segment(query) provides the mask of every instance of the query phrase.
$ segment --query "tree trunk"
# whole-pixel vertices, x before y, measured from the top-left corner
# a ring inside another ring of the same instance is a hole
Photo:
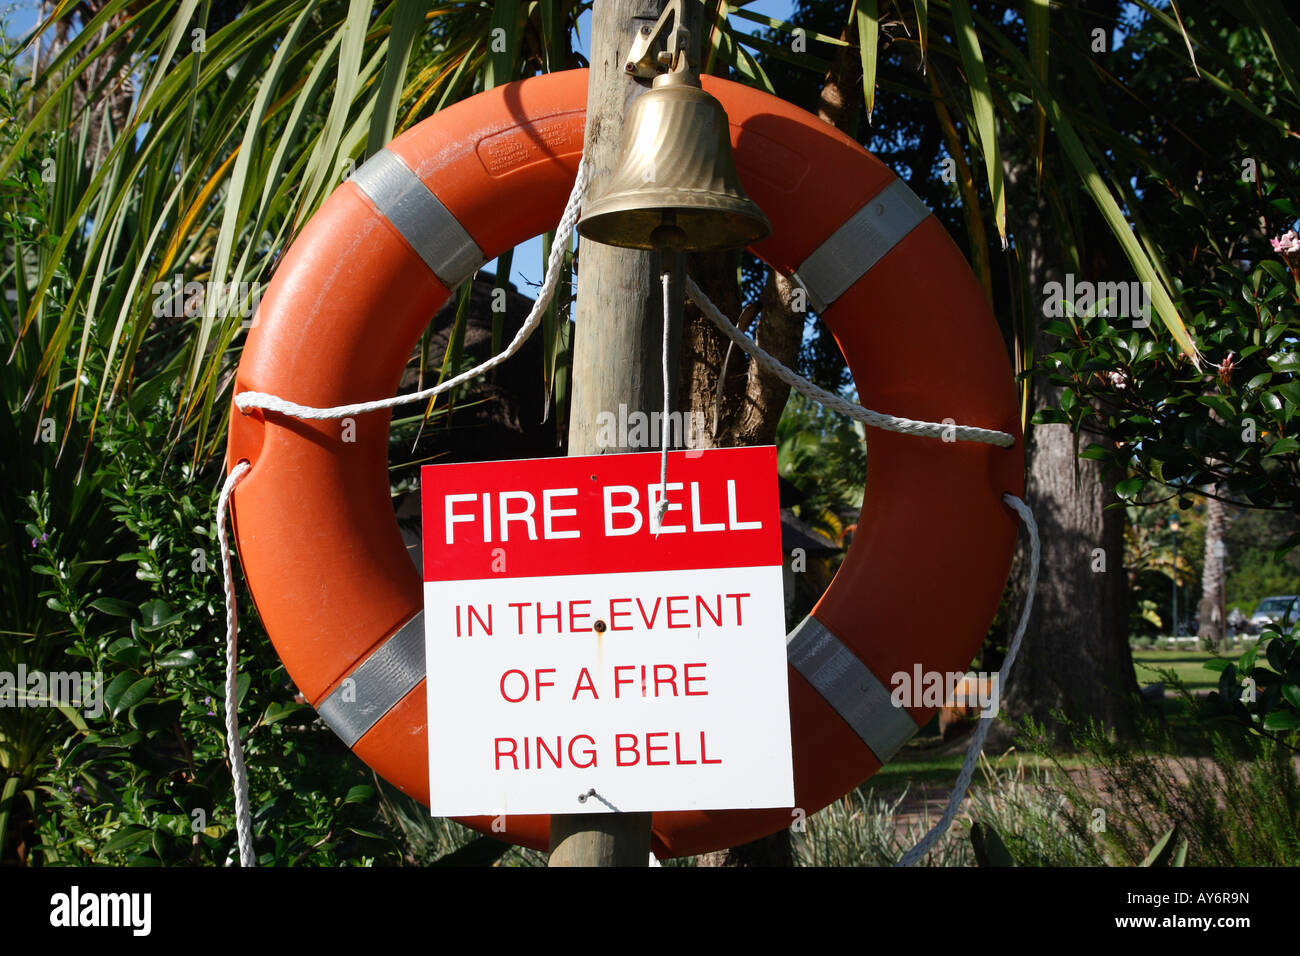
[[[1226,505],[1215,498],[1207,497],[1205,516],[1205,543],[1202,579],[1202,593],[1198,610],[1199,625],[1198,632],[1203,647],[1219,650],[1225,638],[1225,580],[1226,548],[1225,537],[1227,521]]]
[[[1060,733],[1052,714],[1059,710],[1070,720],[1096,719],[1116,733],[1129,737],[1133,733],[1137,687],[1127,635],[1127,578],[1124,567],[1124,531],[1126,516],[1114,492],[1115,476],[1103,474],[1100,462],[1078,459],[1078,441],[1068,424],[1032,425],[1026,437],[1027,468],[1026,501],[1038,521],[1042,549],[1039,579],[1031,619],[1007,689],[1004,711],[1013,722],[1029,715]],[[1016,237],[1026,259],[1030,291],[1042,289],[1047,280],[1064,278],[1059,268],[1048,264],[1052,240],[1042,227],[1041,208],[1026,216]],[[1029,413],[1058,405],[1060,390],[1036,378]],[[1023,546],[1012,574],[1011,601],[1017,612],[1024,600],[1025,563]],[[1034,355],[1047,355],[1056,347],[1056,337],[1041,330],[1041,316],[1030,315],[1026,323],[1035,326]],[[1016,192],[1017,179],[1030,175],[1029,166],[1021,164],[1008,169],[1008,192]],[[1018,614],[1012,614],[1009,626],[1014,628]]]
[[[1123,567],[1125,514],[1122,508],[1106,508],[1117,502],[1112,485],[1101,475],[1099,462],[1078,460],[1075,437],[1067,424],[1034,425],[1028,442],[1029,468],[1025,497],[1038,522],[1042,549],[1040,573],[1031,620],[1010,680],[1005,709],[1014,720],[1028,715],[1051,726],[1056,709],[1074,721],[1095,718],[1119,734],[1131,735],[1137,686],[1127,640],[1126,574]],[[1037,405],[1050,405],[1056,400],[1054,390]]]

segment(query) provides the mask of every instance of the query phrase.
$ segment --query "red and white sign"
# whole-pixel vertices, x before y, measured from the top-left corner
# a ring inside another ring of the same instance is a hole
[[[770,446],[669,453],[666,517],[656,530],[660,455],[651,453],[425,466],[422,470],[423,538],[431,811],[444,816],[781,807],[794,805],[775,449]]]

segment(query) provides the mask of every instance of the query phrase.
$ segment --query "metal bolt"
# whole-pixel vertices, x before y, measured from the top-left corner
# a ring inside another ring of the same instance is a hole
[[[594,624],[594,630],[598,633],[602,633],[606,630],[606,626],[604,620],[597,620]]]
[[[589,797],[596,796],[596,790],[592,788],[585,793],[578,795],[578,801],[581,803],[585,803]]]

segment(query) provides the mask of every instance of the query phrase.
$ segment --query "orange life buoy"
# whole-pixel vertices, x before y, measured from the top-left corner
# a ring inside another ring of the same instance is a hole
[[[1022,493],[1023,461],[1016,397],[1004,346],[980,287],[943,227],[895,175],[851,138],[775,96],[707,76],[703,84],[726,108],[742,186],[770,218],[775,232],[751,250],[780,272],[797,274],[843,351],[864,405],[913,419],[977,425],[1016,435],[1012,449],[871,431],[865,505],[844,564],[813,612],[787,639],[796,806],[809,816],[867,779],[930,719],[933,709],[893,707],[888,686],[894,673],[964,671],[983,640],[1009,571],[1018,522],[1000,496]],[[423,327],[456,286],[486,261],[555,225],[572,185],[583,146],[587,73],[571,71],[511,83],[447,108],[398,137],[333,193],[289,248],[261,302],[237,372],[235,392],[260,391],[315,407],[391,397]],[[357,416],[352,442],[342,443],[340,421],[303,421],[269,411],[232,412],[227,463],[253,465],[232,495],[238,550],[257,610],[293,681],[360,758],[407,794],[428,801],[421,575],[407,555],[391,505],[387,465],[388,411]],[[761,810],[663,812],[652,815],[653,849],[663,858],[735,846],[790,825],[795,807]],[[493,832],[488,816],[461,822],[524,846],[546,849],[550,819],[534,815],[507,817],[504,832]]]

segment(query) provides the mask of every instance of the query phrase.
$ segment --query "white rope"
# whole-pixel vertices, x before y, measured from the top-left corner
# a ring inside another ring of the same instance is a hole
[[[226,516],[229,500],[235,486],[251,469],[251,465],[243,460],[232,470],[225,480],[219,495],[217,507],[217,530],[225,587],[226,609],[226,651],[225,722],[234,793],[237,840],[241,866],[250,867],[256,865],[252,844],[251,823],[249,808],[247,773],[238,726],[237,701],[237,619],[235,588],[232,575],[226,528]]]
[[[661,462],[660,495],[656,510],[655,529],[656,540],[662,528],[662,522],[668,511],[666,472],[667,474],[670,396],[670,374],[669,357],[670,335],[672,317],[671,286],[671,274],[669,269],[665,269],[661,276],[663,300],[662,373],[663,409],[660,427]],[[675,254],[665,249],[662,253],[665,258]]]
[[[769,354],[718,310],[693,280],[686,276],[687,293],[706,316],[733,342],[753,357],[763,369],[791,387],[822,405],[870,426],[899,433],[953,440],[972,441],[1007,447],[1014,445],[1014,437],[1006,432],[965,425],[925,422],[902,418],[870,410],[823,389],[810,382]]]
[[[898,861],[897,866],[910,867],[926,854],[949,828],[965,796],[985,739],[995,718],[991,715],[981,717],[968,749],[959,775],[942,817],[928,833]],[[1030,541],[1030,566],[1026,597],[1017,629],[998,675],[997,691],[1000,698],[1006,689],[1009,674],[1025,634],[1032,609],[1039,571],[1040,546],[1037,526],[1031,511],[1021,499],[1011,494],[1003,494],[1003,500],[1023,519]]]
[[[584,156],[579,165],[576,178],[557,229],[541,288],[527,319],[506,349],[473,369],[431,388],[382,400],[325,408],[305,406],[266,393],[244,392],[235,397],[235,404],[243,413],[257,407],[302,419],[319,420],[341,418],[428,399],[490,371],[513,356],[537,327],[558,283],[565,253],[580,210],[587,179],[587,164]],[[246,768],[239,736],[236,693],[237,665],[237,615],[226,528],[226,514],[232,490],[251,468],[249,462],[240,462],[228,475],[220,492],[217,509],[218,538],[225,581],[227,670],[226,679],[226,722],[228,745],[235,796],[236,827],[241,866],[254,866]]]
[[[564,256],[569,247],[570,236],[578,218],[587,179],[587,164],[584,156],[579,165],[575,182],[556,230],[543,282],[536,299],[524,323],[505,350],[472,369],[430,388],[386,399],[322,408],[301,405],[267,393],[248,391],[237,395],[234,400],[241,413],[258,408],[302,419],[321,420],[347,417],[429,399],[482,375],[505,362],[517,352],[540,323],[543,314],[553,295],[560,276]]]

